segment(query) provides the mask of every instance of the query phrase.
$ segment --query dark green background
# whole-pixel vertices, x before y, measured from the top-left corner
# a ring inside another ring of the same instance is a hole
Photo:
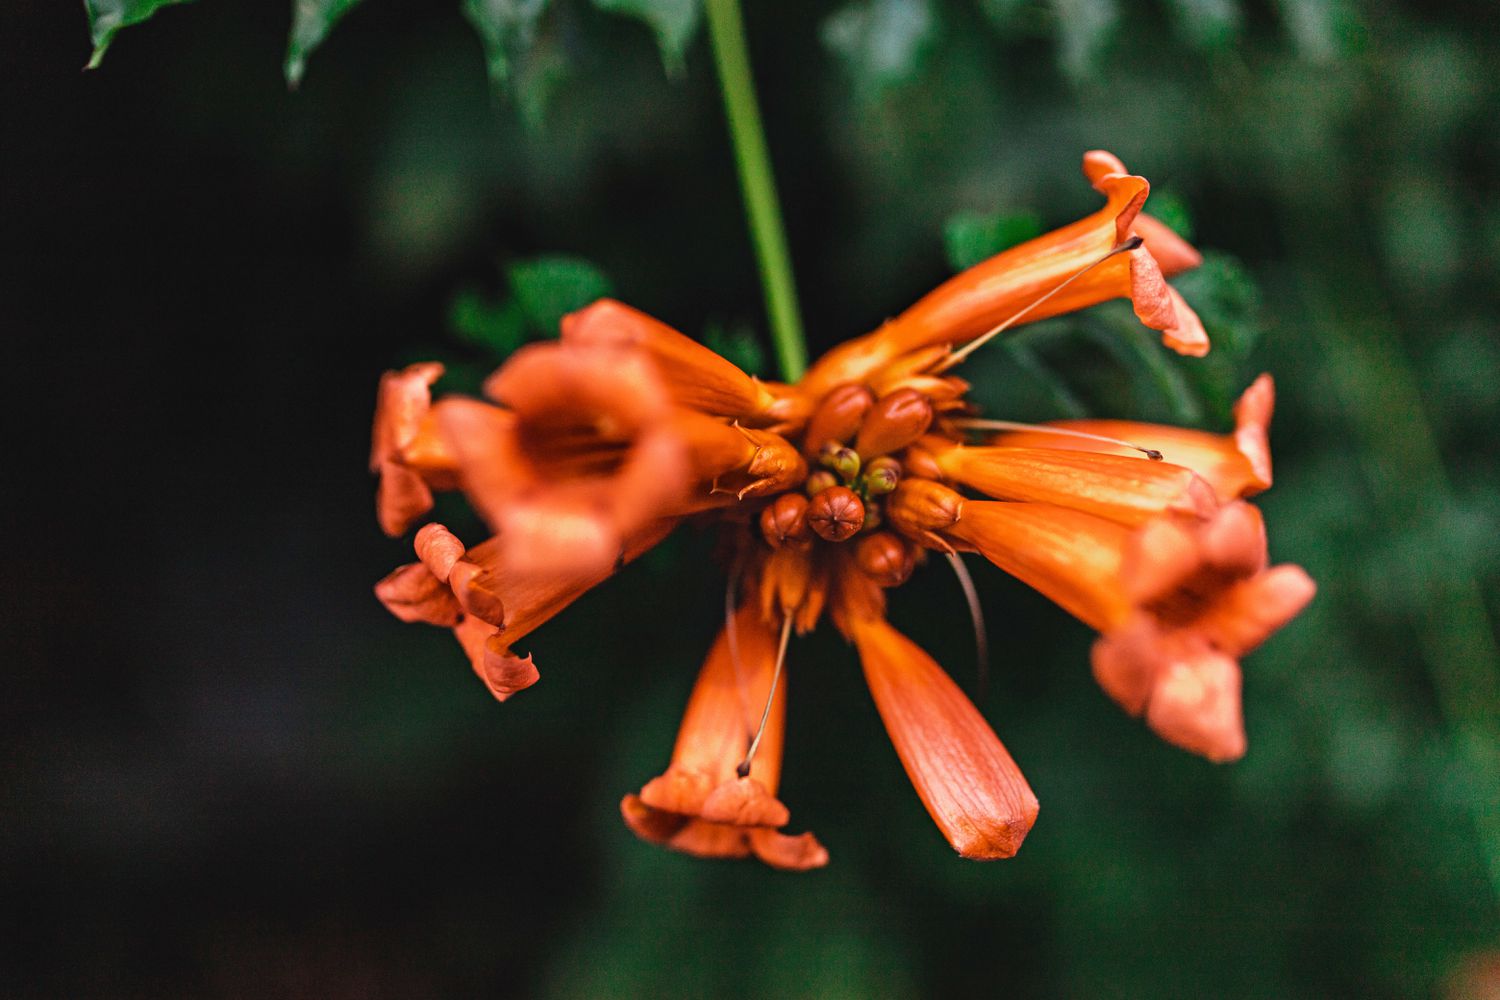
[[[1000,351],[972,372],[992,416],[1045,419],[1072,408],[1224,425],[1223,393],[1264,369],[1278,377],[1277,487],[1264,498],[1275,558],[1303,563],[1322,586],[1311,610],[1246,663],[1247,759],[1217,768],[1165,746],[1113,707],[1088,678],[1086,630],[999,573],[976,566],[994,644],[986,713],[1029,776],[1044,809],[1018,859],[979,866],[953,857],[909,788],[845,645],[829,630],[793,647],[784,802],[831,850],[829,869],[803,876],[674,856],[639,843],[618,822],[617,801],[665,765],[682,703],[720,615],[722,578],[706,535],[686,531],[533,638],[543,682],[503,707],[489,700],[448,636],[386,617],[368,587],[410,551],[377,533],[364,461],[375,378],[392,363],[435,354],[456,363],[459,384],[487,359],[446,327],[455,295],[504,296],[503,266],[540,253],[572,253],[599,264],[623,298],[691,332],[764,325],[708,50],[700,37],[672,79],[640,25],[558,0],[559,34],[572,66],[536,130],[491,95],[478,42],[450,4],[366,0],[314,57],[298,94],[282,84],[283,5],[201,0],[122,33],[100,70],[86,75],[87,25],[75,5],[20,0],[0,12],[0,216],[7,360],[6,543],[0,558],[7,693],[0,701],[7,993],[44,996],[842,996],[1433,997],[1465,956],[1500,944],[1500,919],[1474,816],[1497,811],[1496,773],[1472,765],[1495,745],[1494,601],[1499,531],[1500,201],[1496,17],[1491,4],[1133,2],[1109,37],[1078,30],[1097,3],[1047,5],[937,2],[916,45],[828,47],[834,4],[752,4],[748,28],[814,353],[896,312],[946,276],[943,223],[957,212],[1034,212],[1052,226],[1097,206],[1077,169],[1083,149],[1108,147],[1187,209],[1198,246],[1235,255],[1260,288],[1256,310],[1226,261],[1183,287],[1225,349],[1221,363],[1165,362],[1113,313],[1041,330],[1025,360]],[[955,582],[934,565],[892,598],[892,615],[971,687],[973,653]],[[1452,722],[1468,717],[1476,743],[1461,757]]]

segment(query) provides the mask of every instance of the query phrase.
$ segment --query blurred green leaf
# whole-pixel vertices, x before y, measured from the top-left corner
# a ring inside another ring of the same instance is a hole
[[[545,114],[553,95],[569,74],[570,66],[563,50],[554,36],[543,34],[525,53],[518,57],[513,86],[520,113],[525,124],[534,133],[539,132],[545,120]]]
[[[1052,0],[1060,46],[1058,57],[1059,65],[1066,75],[1075,81],[1081,81],[1093,75],[1118,26],[1119,11],[1115,0]]]
[[[532,46],[536,38],[539,22],[548,5],[548,0],[463,0],[463,13],[479,34],[484,48],[488,74],[498,89],[511,82],[514,65]]]
[[[189,0],[84,0],[84,6],[90,22],[91,38],[94,48],[86,67],[90,69],[97,68],[114,37],[121,28],[139,23],[152,17],[160,8]]]
[[[298,87],[305,72],[307,58],[325,39],[332,29],[361,0],[293,0],[292,9],[293,20],[284,65],[284,74],[289,86]]]
[[[1193,240],[1194,229],[1189,208],[1185,201],[1170,189],[1153,189],[1148,204],[1150,214],[1157,218],[1185,240]]]
[[[705,329],[703,341],[711,350],[733,363],[743,371],[753,375],[763,375],[767,369],[767,358],[763,347],[753,331],[744,326],[729,328],[717,325],[711,325]]]
[[[484,349],[498,359],[507,356],[524,342],[526,327],[526,316],[518,302],[512,298],[502,302],[492,301],[476,290],[465,290],[457,295],[450,304],[448,318],[449,328],[459,339]]]
[[[507,280],[527,323],[536,331],[547,336],[556,336],[563,316],[612,293],[613,283],[594,265],[580,258],[560,255],[538,257],[514,263],[507,268]]]
[[[948,263],[954,271],[962,271],[1004,250],[1040,235],[1043,229],[1040,217],[1031,212],[983,214],[972,212],[962,212],[949,217],[944,226],[944,239]]]
[[[1238,0],[1168,0],[1167,6],[1178,36],[1195,48],[1206,50],[1222,49],[1233,43],[1239,36],[1243,23],[1243,13]]]
[[[1364,30],[1357,10],[1349,0],[1279,0],[1277,5],[1288,34],[1303,57],[1315,62],[1328,63],[1336,61],[1358,50],[1362,43]]]
[[[601,10],[637,19],[649,26],[656,36],[664,66],[669,74],[680,74],[684,67],[685,52],[698,30],[702,12],[702,0],[593,0],[594,6]]]
[[[820,34],[824,45],[840,58],[856,82],[856,88],[868,95],[909,80],[920,67],[922,56],[935,34],[936,22],[933,10],[927,0],[856,0],[833,13],[823,23]]]

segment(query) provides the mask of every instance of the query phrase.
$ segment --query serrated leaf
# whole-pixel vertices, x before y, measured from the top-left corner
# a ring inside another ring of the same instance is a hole
[[[91,37],[94,48],[86,68],[97,68],[114,37],[120,29],[145,21],[151,17],[161,8],[189,0],[84,0],[84,6],[90,23]]]
[[[669,74],[675,75],[683,71],[685,52],[697,32],[702,17],[702,0],[593,0],[595,7],[599,10],[634,18],[643,22],[655,33],[663,64]]]
[[[476,290],[466,290],[456,295],[450,304],[448,314],[449,327],[456,337],[481,348],[499,358],[509,355],[523,343],[527,324],[526,316],[519,303],[513,299],[500,302],[491,300]]]
[[[1005,213],[985,214],[970,212],[961,212],[950,217],[944,225],[944,241],[949,265],[956,271],[965,270],[1002,251],[1042,234],[1041,218],[1031,213]]]
[[[484,49],[488,74],[496,87],[503,87],[510,80],[514,62],[529,50],[535,41],[538,24],[548,5],[548,0],[464,0],[462,11],[479,35]]]
[[[284,66],[284,74],[289,86],[295,88],[300,83],[305,71],[307,58],[326,38],[333,28],[361,0],[292,0],[292,24]]]
[[[837,10],[824,21],[820,33],[823,44],[842,60],[861,90],[873,93],[906,81],[915,74],[936,28],[936,19],[928,0],[858,0]]]
[[[1052,0],[1060,46],[1058,57],[1059,65],[1066,74],[1076,82],[1092,76],[1106,48],[1113,37],[1119,21],[1119,12],[1116,0]]]
[[[612,293],[612,282],[594,265],[580,258],[553,254],[518,262],[507,268],[507,280],[528,324],[536,331],[548,336],[556,336],[563,316]]]
[[[767,366],[766,354],[761,344],[752,331],[744,327],[727,328],[719,325],[711,325],[704,330],[703,343],[722,357],[731,362],[748,374],[761,375],[765,373]]]

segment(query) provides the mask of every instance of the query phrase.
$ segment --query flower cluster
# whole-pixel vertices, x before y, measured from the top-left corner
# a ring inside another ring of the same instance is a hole
[[[828,618],[857,648],[870,691],[903,766],[943,835],[964,858],[1011,857],[1035,821],[1039,804],[1017,765],[974,706],[936,662],[885,620],[885,590],[903,583],[929,554],[979,553],[1098,631],[1091,667],[1104,692],[1166,740],[1217,762],[1245,753],[1239,659],[1298,613],[1315,588],[1298,566],[1269,567],[1264,523],[1246,498],[1270,486],[1271,377],[1262,374],[1239,399],[1230,435],[1114,420],[1074,420],[1031,426],[976,419],[954,367],[978,344],[1009,326],[1124,297],[1172,350],[1197,357],[1210,347],[1201,322],[1166,279],[1199,263],[1197,251],[1142,211],[1150,186],[1106,152],[1088,153],[1083,172],[1107,203],[1091,216],[997,255],[949,281],[874,332],[836,347],[794,384],[764,383],[654,318],[607,299],[564,318],[560,340],[522,348],[484,384],[485,401],[430,397],[441,366],[421,363],[386,375],[380,385],[371,462],[380,479],[376,510],[383,530],[398,536],[432,508],[434,490],[461,490],[494,534],[471,548],[439,523],[416,531],[416,559],[377,584],[376,595],[396,617],[452,628],[478,676],[500,701],[538,681],[537,669],[515,644],[688,520],[717,522],[727,539],[736,603],[695,684],[667,770],[621,802],[623,819],[641,838],[701,857],[754,857],[794,871],[825,865],[828,853],[811,834],[784,834],[790,813],[778,797],[787,685],[780,684],[789,638]]]

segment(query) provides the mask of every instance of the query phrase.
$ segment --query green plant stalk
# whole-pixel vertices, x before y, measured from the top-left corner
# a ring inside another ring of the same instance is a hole
[[[784,380],[797,381],[807,368],[807,354],[785,233],[762,123],[753,84],[739,0],[705,0],[707,20],[750,231],[757,258],[777,360]]]

